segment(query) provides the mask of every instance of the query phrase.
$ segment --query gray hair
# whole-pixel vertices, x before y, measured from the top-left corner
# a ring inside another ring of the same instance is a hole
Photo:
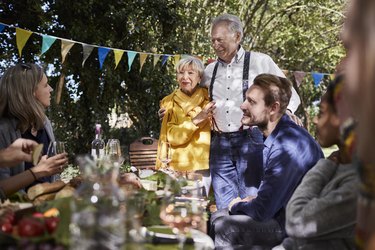
[[[191,66],[194,71],[197,71],[200,77],[203,77],[204,71],[204,66],[201,60],[195,57],[191,56],[186,56],[188,57],[185,57],[178,62],[176,66],[176,71],[183,69],[188,66]]]
[[[239,33],[240,35],[240,40],[242,40],[243,36],[243,26],[238,16],[230,14],[224,14],[220,15],[213,20],[211,24],[211,32],[213,28],[214,27],[218,24],[223,22],[227,24],[229,30],[233,32],[234,33]]]

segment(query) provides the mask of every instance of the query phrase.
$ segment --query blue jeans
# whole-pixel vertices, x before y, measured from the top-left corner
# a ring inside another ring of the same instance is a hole
[[[278,222],[274,219],[262,222],[255,221],[250,216],[244,215],[229,215],[227,208],[214,213],[211,218],[211,227],[210,234],[213,236],[215,244],[215,249],[269,249],[281,243],[285,235]]]
[[[263,173],[263,157],[262,153],[263,147],[263,136],[257,127],[251,129],[229,133],[222,133],[212,132],[210,151],[210,160],[209,162],[216,205],[218,209],[227,208],[231,200],[237,197],[245,198],[250,195],[256,195]]]

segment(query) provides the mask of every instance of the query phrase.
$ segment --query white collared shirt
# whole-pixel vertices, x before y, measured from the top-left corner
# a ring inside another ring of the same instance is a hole
[[[238,131],[242,125],[241,120],[243,113],[240,108],[240,106],[243,102],[243,91],[242,87],[243,77],[243,68],[245,51],[241,46],[236,55],[229,64],[219,60],[219,63],[215,80],[212,93],[213,98],[216,102],[216,109],[214,115],[214,117],[219,129],[223,132],[231,132]],[[253,81],[256,76],[262,73],[268,73],[280,76],[281,77],[286,77],[283,73],[270,57],[265,54],[257,52],[251,52],[250,60],[248,86],[249,88],[253,83]],[[209,88],[216,61],[208,65],[205,70],[203,79],[201,83],[202,86]],[[288,108],[294,113],[300,104],[300,98],[293,87],[291,97]]]

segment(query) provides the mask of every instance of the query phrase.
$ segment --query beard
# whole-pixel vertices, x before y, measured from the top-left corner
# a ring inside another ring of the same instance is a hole
[[[261,130],[267,128],[268,122],[266,119],[258,120],[254,119],[254,117],[249,115],[244,115],[241,120],[241,123],[246,126],[256,126]]]

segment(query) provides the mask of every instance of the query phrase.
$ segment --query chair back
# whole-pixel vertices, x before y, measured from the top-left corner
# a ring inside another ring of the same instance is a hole
[[[158,140],[154,138],[148,137],[141,137],[130,144],[129,149],[129,157],[131,166],[133,166],[140,169],[154,169],[156,161],[157,156]]]

